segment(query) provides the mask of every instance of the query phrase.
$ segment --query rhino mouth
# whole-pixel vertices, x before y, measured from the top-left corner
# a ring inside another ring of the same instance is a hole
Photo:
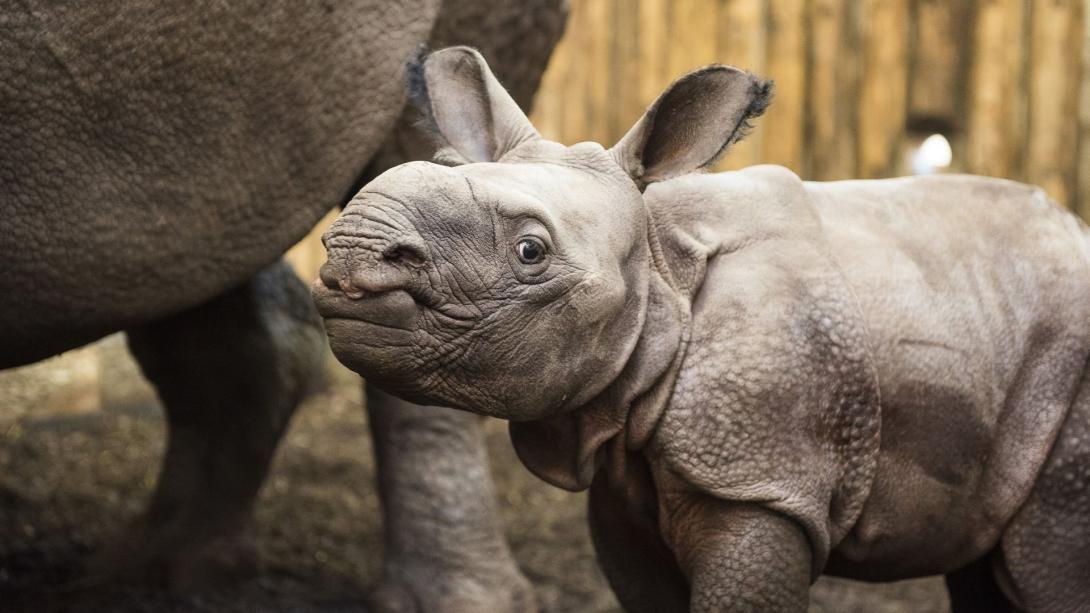
[[[375,294],[367,294],[357,298],[351,298],[339,291],[331,290],[318,281],[313,288],[313,296],[319,313],[326,321],[345,320],[412,332],[416,328],[415,324],[422,310],[421,306],[407,291],[397,290]]]

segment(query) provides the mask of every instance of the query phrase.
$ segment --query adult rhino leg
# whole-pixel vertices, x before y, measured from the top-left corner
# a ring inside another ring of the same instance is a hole
[[[950,599],[951,613],[1012,613],[1016,610],[1004,594],[997,580],[997,556],[994,552],[946,575],[945,580]]]
[[[520,574],[503,537],[478,417],[453,411],[417,406],[368,387],[367,404],[375,445],[386,530],[386,556],[383,578],[371,597],[378,611],[531,611],[536,609],[528,581]],[[444,2],[427,46],[433,50],[462,43],[479,49],[519,105],[527,112],[554,47],[564,31],[569,9],[568,0],[486,0],[471,2]],[[421,131],[419,110],[407,105],[398,122],[359,180],[357,187],[398,164],[431,157],[436,147],[432,136]]]
[[[241,578],[255,571],[256,551],[249,537],[250,513],[278,442],[294,410],[320,370],[325,339],[306,287],[285,264],[279,263],[205,304],[127,333],[130,347],[149,380],[156,386],[167,413],[169,439],[156,490],[146,513],[102,559],[109,578],[157,583],[179,590],[196,589]]]
[[[537,610],[531,586],[518,569],[503,535],[483,439],[480,418],[472,414],[412,404],[370,386],[366,388],[367,408],[374,440],[379,487],[385,519],[385,556],[383,577],[369,599],[372,607],[379,612],[471,612],[517,612]]]

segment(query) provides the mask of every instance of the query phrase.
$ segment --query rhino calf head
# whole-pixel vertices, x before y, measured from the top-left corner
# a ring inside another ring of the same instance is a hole
[[[381,387],[413,401],[453,407],[516,421],[537,420],[583,406],[615,382],[629,363],[648,322],[655,245],[642,192],[647,184],[707,167],[744,134],[749,119],[761,113],[769,100],[770,84],[734,67],[712,66],[688,74],[670,86],[620,142],[610,149],[588,142],[569,147],[543,139],[473,49],[456,46],[433,53],[415,67],[414,94],[434,128],[444,165],[417,161],[391,169],[360,190],[323,238],[329,257],[313,290],[335,354],[342,362]]]

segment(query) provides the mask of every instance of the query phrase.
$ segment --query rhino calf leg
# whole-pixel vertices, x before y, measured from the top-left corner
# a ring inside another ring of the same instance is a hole
[[[690,612],[695,613],[803,613],[807,610],[812,552],[800,526],[784,516],[755,504],[726,502],[696,494],[684,494],[674,501],[667,503],[670,537],[679,565],[689,580],[691,588]]]
[[[249,536],[250,513],[278,442],[294,410],[320,369],[325,339],[306,287],[283,262],[263,271],[245,283],[200,306],[161,321],[128,332],[129,346],[149,380],[155,385],[167,412],[169,436],[166,454],[150,506],[145,515],[106,556],[106,572],[114,578],[163,584],[177,590],[197,589],[242,578],[255,571],[256,553]]]
[[[373,609],[380,612],[520,612],[537,610],[531,586],[518,568],[504,538],[481,429],[481,418],[471,414],[432,407],[417,406],[367,385],[367,406],[374,442],[380,493],[384,515],[385,555],[383,577],[369,598]]]
[[[1085,373],[1076,399],[1045,464],[1036,481],[1029,497],[1005,531],[1001,541],[1007,584],[1015,600],[1025,610],[1043,613],[1074,611],[1090,611],[1090,373]]]

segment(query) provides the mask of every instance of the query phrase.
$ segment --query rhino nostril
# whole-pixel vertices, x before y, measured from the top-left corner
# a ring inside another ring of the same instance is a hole
[[[399,244],[395,244],[386,249],[383,253],[383,258],[387,261],[393,263],[403,263],[413,267],[420,267],[425,264],[426,258],[421,249],[413,245]]]

